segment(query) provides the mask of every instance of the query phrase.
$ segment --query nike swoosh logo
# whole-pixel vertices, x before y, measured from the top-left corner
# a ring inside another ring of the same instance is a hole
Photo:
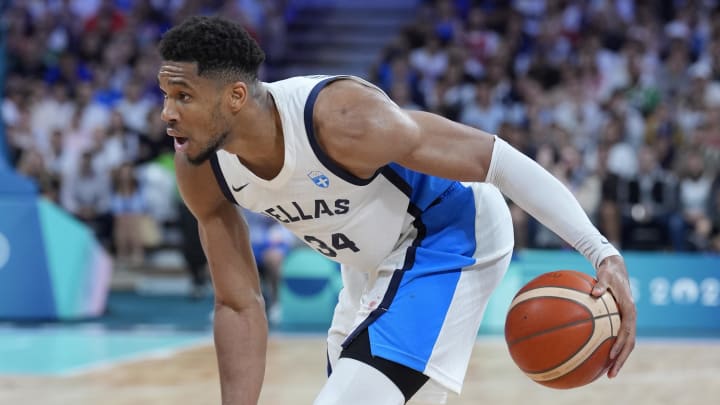
[[[233,186],[232,185],[232,190],[236,192],[242,191],[241,190],[250,184],[248,183],[245,184],[239,187]]]

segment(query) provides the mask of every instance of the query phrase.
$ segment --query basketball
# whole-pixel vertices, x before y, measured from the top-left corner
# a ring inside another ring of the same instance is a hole
[[[515,295],[508,311],[505,327],[505,337],[512,359],[521,370],[535,382],[552,388],[567,389],[588,384],[607,372],[610,364],[609,353],[616,339],[620,323],[620,315],[615,301],[608,290],[599,299],[590,295],[596,280],[586,274],[571,270],[560,270],[543,274],[530,281]]]

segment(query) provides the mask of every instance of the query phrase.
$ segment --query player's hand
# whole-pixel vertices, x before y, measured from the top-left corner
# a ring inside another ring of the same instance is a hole
[[[607,374],[608,378],[615,378],[634,348],[636,341],[636,308],[632,295],[627,270],[623,258],[619,256],[610,256],[602,261],[597,271],[597,282],[591,294],[597,297],[601,296],[606,290],[610,291],[618,305],[621,317],[621,326],[615,343],[610,352],[611,365]]]

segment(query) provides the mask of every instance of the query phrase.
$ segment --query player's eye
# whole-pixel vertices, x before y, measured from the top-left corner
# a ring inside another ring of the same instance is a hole
[[[191,97],[189,94],[182,92],[180,92],[178,96],[179,100],[183,102],[187,102],[190,101]]]

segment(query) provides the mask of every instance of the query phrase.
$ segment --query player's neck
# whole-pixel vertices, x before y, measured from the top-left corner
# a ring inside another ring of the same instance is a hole
[[[271,94],[260,84],[257,94],[249,102],[247,107],[238,118],[239,132],[232,142],[227,145],[226,150],[237,155],[243,164],[261,178],[270,179],[276,176],[282,168],[284,163],[284,137],[280,117]]]

